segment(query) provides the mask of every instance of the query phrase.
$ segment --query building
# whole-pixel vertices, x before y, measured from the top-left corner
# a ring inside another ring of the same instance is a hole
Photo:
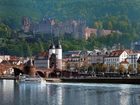
[[[128,59],[129,65],[132,65],[134,72],[137,72],[137,66],[138,68],[137,64],[138,66],[138,60],[140,57],[140,53],[131,53],[133,54],[129,54]]]
[[[97,34],[97,29],[90,28],[86,27],[84,32],[84,36],[86,40],[90,37],[92,36],[96,36]]]
[[[128,57],[131,52],[132,51],[126,50],[116,50],[114,51],[113,51],[108,55],[104,57],[104,64],[107,64],[108,67],[112,66],[111,65],[115,66],[115,67],[117,70],[121,62],[125,61]]]
[[[31,22],[29,18],[27,17],[23,17],[22,22],[22,30],[25,32],[29,32],[31,28]]]
[[[140,51],[140,41],[138,41],[130,44],[132,44],[132,48],[133,46],[135,51]]]
[[[121,34],[121,32],[113,30],[107,30],[101,29],[97,29],[86,27],[84,31],[84,37],[86,40],[92,36],[107,36],[112,34],[113,33]]]
[[[47,34],[48,37],[50,33],[52,35],[53,35],[57,37],[61,35],[68,37],[71,37],[76,39],[83,38],[84,38],[84,30],[86,26],[86,22],[82,20],[67,20],[62,22],[58,22],[54,19],[46,17],[45,16],[42,20],[37,23],[32,23],[32,27],[31,31],[32,30],[34,34],[42,33]],[[25,24],[24,26],[26,26]]]
[[[91,52],[90,52],[88,56],[88,60],[89,64],[95,65],[96,64],[103,64],[104,62],[104,57],[108,55],[109,52],[108,52],[106,48],[100,50],[99,49],[95,49]]]
[[[49,69],[50,68],[62,70],[62,48],[60,43],[58,43],[55,45],[52,43],[49,48],[48,52],[43,52],[39,54],[39,55],[35,57],[34,62],[35,67],[39,69]]]
[[[57,63],[56,67],[60,70],[62,70],[62,45],[61,47],[60,42],[56,47],[56,52],[55,50],[56,57],[57,61],[56,59],[56,65]]]
[[[8,61],[10,60],[10,55],[0,55],[0,64],[3,60]]]
[[[80,59],[81,61],[80,56],[81,51],[79,50],[75,51],[68,51],[64,52],[63,57],[63,59],[65,63],[65,70],[75,71],[77,69],[81,66]]]
[[[42,52],[38,54],[34,59],[34,64],[37,69],[48,69],[49,67],[48,53],[46,52]]]
[[[86,66],[87,67],[92,64],[90,61],[90,54],[93,52],[91,51],[81,51],[80,54],[80,65],[81,63],[80,68],[82,66]]]
[[[91,64],[103,64],[104,62],[104,57],[105,55],[101,53],[92,53],[94,54],[90,54],[91,60]]]

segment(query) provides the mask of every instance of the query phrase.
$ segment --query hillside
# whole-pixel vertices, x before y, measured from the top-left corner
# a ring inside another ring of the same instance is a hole
[[[32,18],[34,21],[39,20],[44,16],[46,15],[49,17],[53,17],[59,20],[72,19],[70,18],[77,19],[85,19],[89,25],[92,25],[93,24],[95,19],[107,16],[108,15],[124,15],[128,17],[131,21],[139,21],[140,19],[140,0],[11,0],[0,0],[0,16],[2,20],[8,19],[7,21],[11,20],[10,19],[15,23],[19,25],[22,17],[24,16],[28,16]]]
[[[0,43],[1,45],[0,50],[0,54],[7,54],[23,56],[27,56],[34,55],[41,51],[47,50],[50,43],[50,39],[46,39],[47,34],[38,34],[39,38],[34,38],[34,35],[28,38],[24,38],[24,34],[21,30],[21,19],[25,16],[30,17],[33,22],[38,22],[45,16],[49,17],[54,18],[58,21],[63,21],[71,19],[75,19],[79,20],[79,19],[87,21],[87,26],[94,28],[100,29],[119,30],[122,34],[120,35],[116,34],[112,34],[106,37],[92,37],[87,40],[79,39],[77,40],[70,37],[65,37],[61,35],[60,40],[62,42],[63,50],[80,50],[85,49],[92,50],[95,48],[102,48],[106,47],[111,48],[115,44],[119,44],[126,48],[130,48],[130,44],[140,39],[140,4],[140,0],[0,0]],[[33,34],[32,32],[28,34]]]

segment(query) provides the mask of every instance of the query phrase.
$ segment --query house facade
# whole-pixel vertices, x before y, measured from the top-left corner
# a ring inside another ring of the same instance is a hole
[[[4,60],[9,61],[10,59],[10,55],[0,55],[0,63]]]
[[[42,52],[37,56],[36,56],[34,60],[34,64],[37,69],[48,69],[49,67],[48,53],[46,52]]]
[[[81,66],[81,62],[79,61],[81,61],[80,56],[81,51],[79,50],[77,51],[70,51],[64,52],[63,56],[63,60],[65,63],[65,70],[75,71],[75,70]]]
[[[112,66],[111,65],[115,66],[115,67],[117,70],[121,62],[125,61],[128,57],[128,52],[124,50],[115,50],[117,51],[112,51],[109,55],[104,57],[104,64],[107,64],[108,67]]]
[[[134,72],[137,72],[138,62],[137,62],[140,57],[140,53],[131,53],[133,54],[129,54],[128,59],[129,64],[132,65]]]

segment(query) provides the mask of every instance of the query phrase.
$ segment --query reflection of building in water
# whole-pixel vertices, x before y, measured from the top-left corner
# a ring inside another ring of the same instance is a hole
[[[119,98],[119,103],[117,104],[122,105],[135,105],[132,100],[133,98],[130,92],[129,86],[127,84],[127,89],[124,85],[121,89],[120,87]]]
[[[46,95],[47,93],[47,98],[49,105],[65,105],[63,102],[63,93],[64,95],[63,90],[61,86],[57,86],[50,84],[52,85],[47,85],[47,89],[45,90],[47,90]],[[50,96],[51,96],[51,97],[50,98]]]
[[[118,104],[119,100],[117,96],[119,96],[115,93],[117,92],[113,90],[110,91],[109,89],[107,90],[106,91],[106,87],[105,89],[98,91],[97,89],[96,93],[95,97],[96,95],[96,101],[97,105],[114,105],[115,102],[115,105],[120,105]]]
[[[19,84],[19,100],[16,101],[19,101],[19,105],[46,105],[44,104],[48,105],[47,103],[47,99],[45,97],[47,92],[46,91],[46,87],[45,89],[46,85],[39,84],[29,83],[30,84],[22,83],[24,84]]]
[[[63,105],[63,91],[61,86],[60,85],[57,89],[57,93],[55,94],[57,94],[56,98],[57,102],[57,105]]]
[[[134,105],[140,105],[140,94],[132,94],[132,99],[134,103]]]
[[[0,100],[0,102],[1,100],[0,105],[2,104],[3,105],[9,105],[13,103],[14,101],[14,80],[2,80],[2,83],[0,84],[2,87],[2,92],[0,93],[2,96]]]

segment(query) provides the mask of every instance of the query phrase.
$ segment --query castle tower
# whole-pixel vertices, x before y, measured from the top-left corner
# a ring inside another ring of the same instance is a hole
[[[52,43],[49,48],[49,57],[53,54],[55,54],[55,45]]]
[[[53,59],[53,62],[49,60],[53,57],[51,56],[55,54],[55,46],[52,42],[49,48],[48,63],[48,68],[51,68],[52,66],[52,62],[55,66],[54,61]]]
[[[30,30],[31,22],[29,18],[27,17],[23,17],[22,22],[22,26],[23,24],[22,28],[24,32],[29,32]]]
[[[56,56],[56,68],[62,70],[62,47],[59,41],[56,46],[55,52]]]

